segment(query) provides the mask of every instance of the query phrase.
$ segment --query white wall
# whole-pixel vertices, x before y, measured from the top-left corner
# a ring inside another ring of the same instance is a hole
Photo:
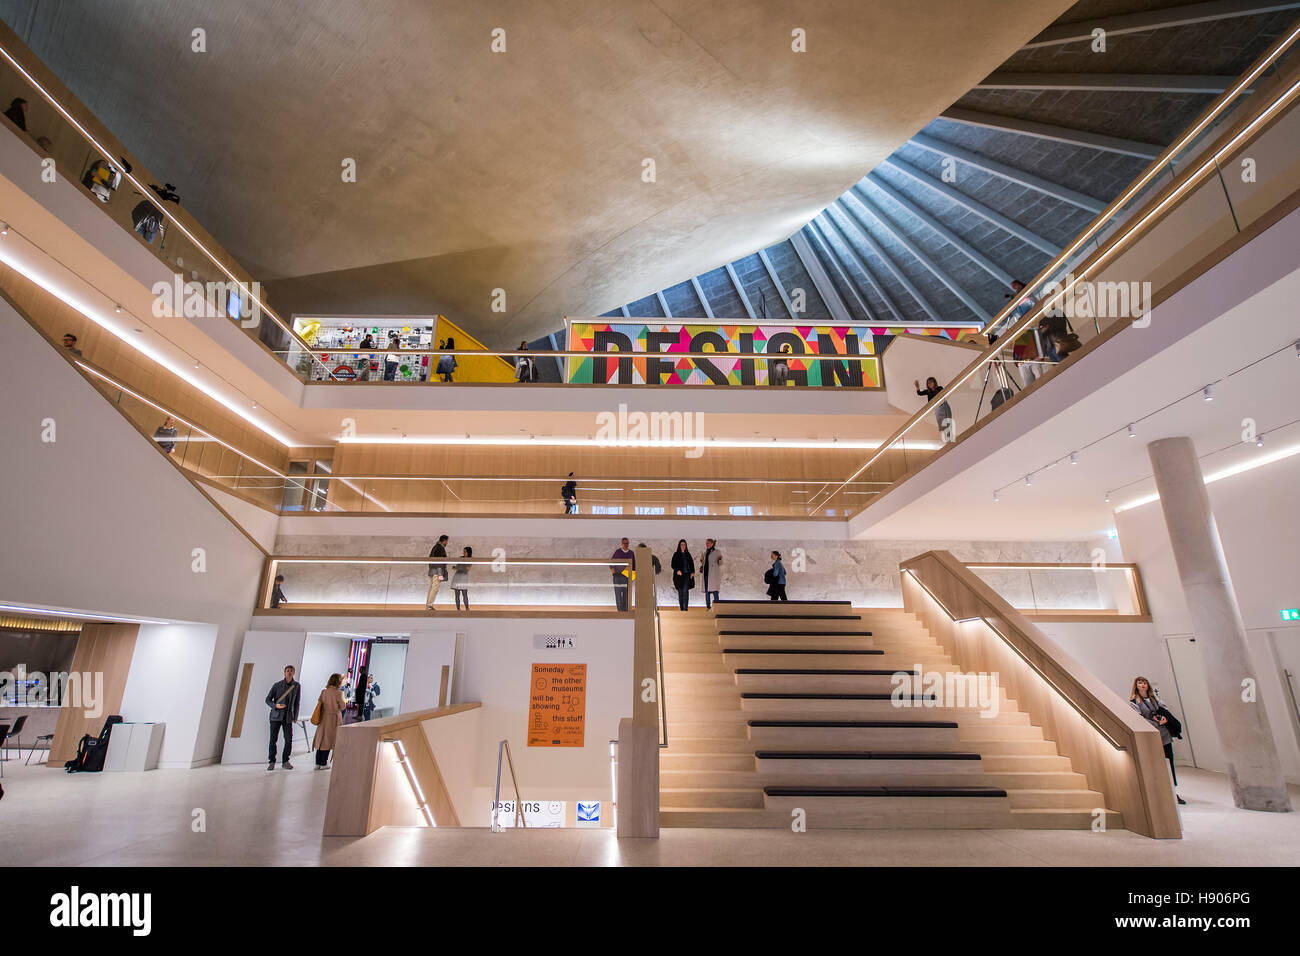
[[[429,623],[428,618],[313,618],[285,616],[276,620],[282,632],[249,632],[245,657],[253,653],[254,641],[268,643],[309,630],[411,634],[406,687],[412,689],[412,670],[436,674],[460,646],[451,703],[481,702],[472,754],[472,773],[465,792],[474,792],[456,807],[463,826],[488,826],[495,782],[499,740],[509,740],[523,799],[548,801],[612,800],[608,741],[618,738],[618,721],[632,712],[632,621],[627,618],[461,618],[438,632],[419,631]],[[526,736],[532,663],[587,663],[587,690],[584,746],[580,748],[528,747]],[[535,635],[573,634],[575,647],[563,650],[535,649]],[[256,733],[260,746],[252,760],[265,759],[264,708],[257,712]],[[259,708],[267,689],[258,683],[256,699]],[[404,701],[404,713],[418,708]],[[502,794],[513,793],[507,779]],[[458,748],[457,762],[464,759],[463,748]],[[248,713],[255,712],[252,693]]]
[[[325,686],[330,676],[335,673],[345,674],[351,642],[349,637],[331,634],[307,633],[305,640],[301,670],[298,676],[303,685],[303,706],[313,710],[320,692]]]
[[[1266,708],[1286,777],[1300,783],[1300,751],[1292,702],[1279,666],[1281,660],[1300,660],[1300,624],[1283,622],[1280,609],[1300,606],[1300,512],[1295,507],[1295,492],[1300,486],[1300,456],[1295,456],[1206,485],[1241,614],[1248,632],[1248,644],[1258,676],[1260,697]],[[1194,633],[1159,501],[1116,514],[1115,519],[1125,560],[1139,564],[1157,636]]]
[[[240,736],[231,737],[236,713],[231,709],[221,760],[222,764],[256,763],[266,761],[269,733],[269,708],[266,702],[267,693],[277,681],[282,680],[284,667],[293,666],[299,675],[304,671],[303,661],[307,636],[305,630],[286,629],[278,631],[247,631],[230,691],[232,698],[236,692],[233,682],[241,676],[245,664],[252,664],[252,672]],[[300,702],[300,716],[309,718],[319,691],[304,685]],[[294,725],[293,730],[293,749],[297,753],[305,748],[301,727]]]
[[[172,624],[158,625],[140,625],[120,711],[125,721],[134,722],[162,722],[166,724],[159,760],[159,768],[187,768],[192,765],[194,744],[201,721],[208,675],[196,662],[211,661],[219,630],[213,625]]]
[[[188,710],[168,729],[166,749],[177,761],[207,762],[220,755],[240,642],[250,616],[263,561],[262,554],[17,314],[7,302],[0,301],[0,314],[7,330],[6,399],[0,406],[0,444],[5,450],[5,494],[0,497],[0,525],[6,532],[0,560],[0,601],[207,624],[216,627],[216,639],[208,651],[187,643],[195,656],[184,661],[185,669],[204,680],[200,720],[186,741]],[[192,571],[192,549],[202,547],[206,554],[206,573]],[[42,442],[42,421],[54,420],[56,442]]]

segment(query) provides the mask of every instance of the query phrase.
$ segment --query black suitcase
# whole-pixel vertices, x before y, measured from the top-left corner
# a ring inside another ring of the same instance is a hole
[[[1014,394],[1010,388],[999,388],[994,394],[991,399],[991,410],[996,410],[1004,403],[1012,398]]]
[[[99,772],[103,770],[109,739],[113,725],[123,722],[123,718],[117,714],[107,718],[98,738],[85,734],[79,743],[76,756],[65,763],[66,772]]]

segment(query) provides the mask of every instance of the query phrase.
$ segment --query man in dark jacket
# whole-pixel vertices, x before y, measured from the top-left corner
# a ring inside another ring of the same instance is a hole
[[[282,767],[288,770],[293,769],[290,759],[292,747],[292,727],[299,717],[300,693],[301,684],[294,680],[296,672],[294,666],[286,666],[284,670],[284,678],[273,685],[266,697],[266,703],[270,709],[270,734],[267,770],[273,770],[275,766],[277,746],[277,738],[282,732],[284,739]]]
[[[565,515],[577,513],[577,483],[574,477],[574,473],[570,472],[568,476],[568,479],[562,487],[562,495],[565,505]]]
[[[430,563],[428,569],[429,585],[426,598],[426,609],[434,610],[435,599],[442,582],[448,578],[446,563]],[[449,537],[443,533],[431,550],[430,557],[446,559],[447,555],[446,547]]]
[[[376,681],[374,675],[370,674],[367,681],[367,686],[364,696],[361,709],[361,720],[366,721],[370,720],[375,707],[375,698],[381,694],[381,690],[380,686]]]

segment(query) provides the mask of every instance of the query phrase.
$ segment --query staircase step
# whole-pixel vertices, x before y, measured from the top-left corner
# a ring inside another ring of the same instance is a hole
[[[978,763],[981,759],[979,754],[970,752],[892,751],[871,752],[863,751],[777,751],[759,750],[754,755],[757,760],[805,760],[812,761],[827,760],[848,761],[869,760],[964,761]]]
[[[1072,829],[1089,830],[1093,827],[1095,816],[1092,811],[1043,808],[1033,808],[1029,809],[1013,808],[1010,813],[1013,827],[1028,829]],[[1104,814],[1106,830],[1125,828],[1121,813],[1107,809]]]
[[[719,636],[723,638],[741,636],[763,636],[778,635],[784,637],[798,637],[803,636],[822,637],[831,634],[842,636],[871,637],[873,632],[869,630],[853,629],[838,629],[833,631],[819,630],[798,630],[781,628],[779,631],[770,629],[766,630],[758,629],[730,629],[718,631]]]
[[[664,753],[660,754],[660,771],[711,770],[755,771],[755,757],[751,754],[714,753],[697,754],[683,753],[672,754]]]
[[[1013,809],[1063,809],[1088,810],[1105,807],[1105,797],[1101,793],[1086,789],[1046,788],[1044,789],[1012,789],[1008,791]]]
[[[660,806],[667,808],[678,808],[689,807],[700,808],[763,809],[763,795],[761,789],[729,788],[696,789],[680,788],[663,788],[660,792]]]
[[[789,787],[769,786],[762,789],[766,797],[843,798],[1005,798],[1009,795],[1004,790],[988,787],[891,787],[887,786],[873,787]]]
[[[854,656],[877,655],[883,655],[885,651],[872,648],[863,649],[841,648],[810,648],[806,649],[795,647],[767,648],[745,648],[727,647],[722,650],[722,654],[769,655],[774,654],[797,655]]]
[[[661,755],[716,753],[752,755],[755,749],[752,741],[742,738],[708,737],[687,737],[670,734],[668,747],[660,751]]]

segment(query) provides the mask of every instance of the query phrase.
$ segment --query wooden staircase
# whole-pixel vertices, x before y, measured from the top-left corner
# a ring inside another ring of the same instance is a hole
[[[790,827],[794,808],[804,808],[807,828],[1089,828],[1104,800],[1000,689],[997,716],[982,716],[977,707],[901,706],[891,699],[896,671],[956,672],[957,668],[914,615],[901,610],[852,608],[848,602],[715,602],[714,610],[661,610],[668,745],[660,757],[660,825],[668,827]],[[1107,829],[1123,827],[1119,813],[1105,810]]]

